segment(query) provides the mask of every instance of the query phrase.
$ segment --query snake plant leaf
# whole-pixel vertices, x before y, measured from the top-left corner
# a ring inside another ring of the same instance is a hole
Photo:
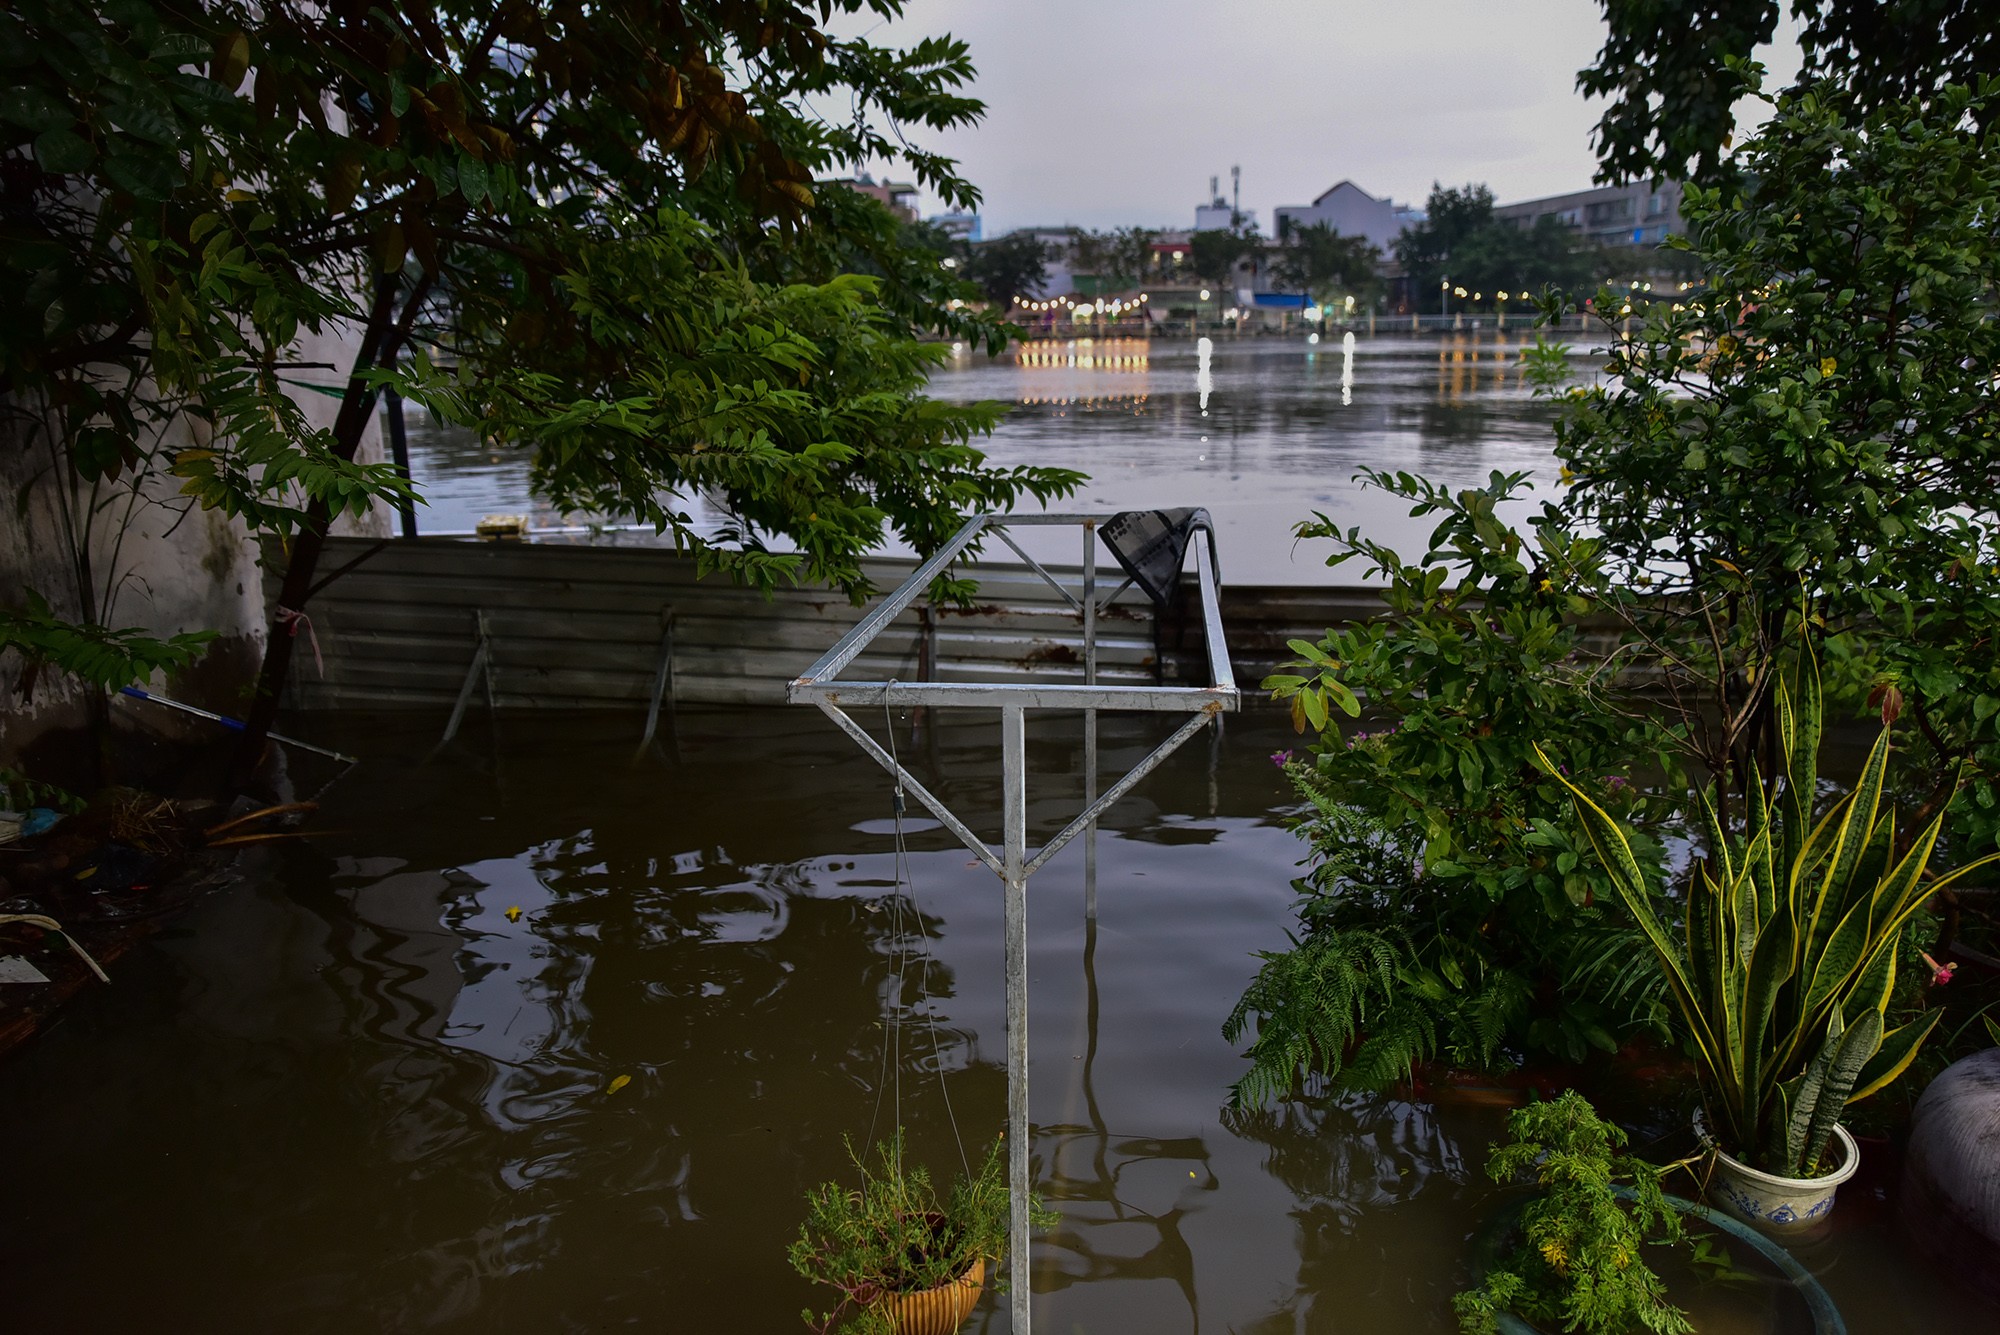
[[[1785,766],[1784,815],[1785,842],[1780,856],[1786,867],[1797,866],[1804,839],[1812,827],[1812,805],[1817,792],[1817,763],[1822,717],[1821,682],[1816,658],[1809,643],[1802,653],[1797,671],[1798,693],[1797,699],[1781,678],[1776,689],[1780,739]]]
[[[1856,904],[1831,932],[1820,950],[1807,954],[1810,971],[1804,1005],[1805,1014],[1812,1015],[1851,980],[1868,960],[1871,945],[1868,903]]]
[[[1707,841],[1708,860],[1718,865],[1718,873],[1725,882],[1733,880],[1735,875],[1730,842],[1726,836],[1711,796],[1711,790],[1703,790],[1699,795],[1699,799]]]
[[[1801,1154],[1793,1166],[1793,1176],[1809,1175],[1817,1171],[1836,1126],[1861,1073],[1881,1047],[1884,1031],[1883,1017],[1879,1011],[1870,1010],[1841,1034],[1839,1047],[1824,1076],[1824,1082],[1815,1099],[1813,1113]]]
[[[1932,1011],[1920,1019],[1885,1033],[1880,1047],[1858,1075],[1854,1091],[1849,1094],[1847,1102],[1853,1104],[1871,1096],[1900,1077],[1913,1061],[1922,1044],[1943,1015],[1943,1011]]]
[[[1917,868],[1917,881],[1906,889],[1885,920],[1876,927],[1876,935],[1880,938],[1893,939],[1903,925],[1929,898],[1948,889],[1967,875],[2000,862],[2000,853],[1993,853],[1980,858],[1926,883],[1921,881],[1922,865]],[[1911,858],[1921,849],[1928,860],[1928,852],[1935,843],[1941,823],[1941,817],[1911,851]]]
[[[1755,885],[1757,897],[1757,924],[1759,928],[1772,916],[1777,895],[1773,856],[1772,814],[1761,776],[1753,766],[1751,782],[1752,799],[1749,804],[1747,832],[1751,839],[1744,856],[1747,870]]]
[[[1759,936],[1748,975],[1743,1023],[1736,1037],[1743,1049],[1742,1070],[1743,1087],[1752,1091],[1762,1087],[1764,1071],[1777,1039],[1771,1032],[1781,993],[1795,975],[1797,958],[1797,923],[1789,901],[1781,901]]]
[[[1832,832],[1831,848],[1814,894],[1814,910],[1807,926],[1806,950],[1815,955],[1840,921],[1841,906],[1846,900],[1853,873],[1872,830],[1888,759],[1889,733],[1885,728],[1875,741],[1854,790],[1836,807],[1840,819]]]
[[[1619,824],[1563,775],[1560,769],[1538,745],[1534,750],[1545,771],[1557,780],[1570,794],[1600,864],[1606,869],[1617,893],[1655,951],[1670,992],[1691,1029],[1696,1043],[1712,1062],[1720,1057],[1719,1046],[1696,996],[1684,963],[1650,904],[1640,866]]]
[[[1879,904],[1879,892],[1894,861],[1896,821],[1894,810],[1882,812],[1856,870],[1845,907],[1872,901]]]

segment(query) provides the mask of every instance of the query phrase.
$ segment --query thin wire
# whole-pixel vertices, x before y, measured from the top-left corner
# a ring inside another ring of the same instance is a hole
[[[928,978],[934,964],[916,904],[916,888],[910,866],[902,819],[905,806],[902,771],[896,749],[894,721],[885,694],[884,709],[895,782],[893,806],[894,822],[895,868],[898,896],[907,884],[920,956],[919,979],[919,1003],[932,1038],[936,1073],[940,1092],[965,1176],[971,1178],[969,1162],[950,1099],[942,1042],[928,992]],[[897,1113],[900,1119],[900,1089],[899,1085]]]

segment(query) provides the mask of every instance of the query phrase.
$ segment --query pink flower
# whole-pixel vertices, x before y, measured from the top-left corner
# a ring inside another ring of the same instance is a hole
[[[1955,975],[1957,964],[1951,960],[1940,964],[1926,953],[1920,952],[1922,958],[1932,971],[1931,986],[1940,986],[1949,983]]]
[[[1281,768],[1290,763],[1294,757],[1293,752],[1289,750],[1280,750],[1270,754],[1269,760],[1276,766]]]

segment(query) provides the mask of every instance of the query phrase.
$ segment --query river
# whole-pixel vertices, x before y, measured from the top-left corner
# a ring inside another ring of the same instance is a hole
[[[887,779],[811,709],[684,710],[649,754],[632,756],[636,717],[517,715],[476,722],[435,755],[439,718],[306,715],[288,727],[365,759],[330,789],[309,838],[263,849],[231,885],[141,945],[0,1070],[0,1141],[10,1148],[0,1232],[9,1330],[264,1332],[794,1331],[814,1294],[784,1261],[809,1187],[844,1173],[844,1142],[907,1125],[913,1154],[943,1174],[998,1132],[1004,1120],[1002,905],[997,881],[929,821],[910,820],[908,875],[899,875]],[[1268,756],[1298,742],[1269,711],[1240,715],[1181,750],[1104,821],[1090,918],[1080,844],[1056,857],[1030,887],[1031,1109],[1037,1182],[1062,1221],[1030,1257],[1037,1330],[1059,1335],[1141,1332],[1447,1332],[1481,1232],[1508,1199],[1481,1171],[1513,1093],[1477,1082],[1428,1094],[1307,1099],[1231,1114],[1225,1093],[1244,1065],[1220,1028],[1263,952],[1285,947],[1302,845],[1285,824],[1298,802]],[[1342,348],[1272,340],[1217,347],[1204,389],[1192,347],[1054,344],[1017,363],[959,357],[936,377],[939,393],[1019,403],[992,443],[996,460],[1087,466],[1093,505],[1208,504],[1222,524],[1224,570],[1235,578],[1307,578],[1284,532],[1310,508],[1393,529],[1394,511],[1346,485],[1356,466],[1406,467],[1462,482],[1547,462],[1547,422],[1499,344],[1385,339]],[[1990,1327],[1991,1317],[1905,1254],[1891,1215],[1887,1150],[1871,1149],[1824,1238],[1800,1250],[1860,1335]],[[975,828],[997,838],[997,726],[868,719]],[[430,434],[417,455],[443,527],[520,501],[518,463]],[[1029,731],[1031,847],[1060,830],[1081,800],[1081,747],[1074,717],[1037,716]],[[1669,1068],[1644,1085],[1592,1075],[1591,1092],[1636,1128],[1641,1153],[1668,1158],[1686,1145],[1687,1083]],[[1676,1276],[1705,1333],[1806,1330],[1786,1292],[1754,1277],[1734,1286]],[[1143,756],[1165,724],[1105,719],[1104,780]],[[988,1293],[969,1329],[1005,1332],[1006,1306]],[[308,757],[295,774],[307,790],[333,776]]]

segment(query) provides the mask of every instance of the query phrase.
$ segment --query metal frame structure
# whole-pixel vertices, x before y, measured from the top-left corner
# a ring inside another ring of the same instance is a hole
[[[1124,591],[1124,584],[1099,600],[1096,576],[1098,528],[1109,514],[977,514],[786,689],[789,702],[815,704],[1001,879],[1005,896],[1011,1311],[1014,1335],[1030,1335],[1029,1170],[1026,883],[1059,850],[1086,833],[1086,872],[1094,871],[1094,830],[1099,817],[1204,726],[1238,707],[1238,695],[1220,620],[1218,577],[1206,531],[1192,541],[1208,656],[1209,686],[1102,685],[1097,682],[1096,637],[1098,614]],[[996,535],[1076,610],[1084,627],[1083,685],[960,682],[840,681],[837,676],[980,537]],[[948,709],[997,708],[1000,712],[1003,785],[1002,845],[998,854],[845,712],[857,704]],[[1085,805],[1083,811],[1039,851],[1029,853],[1026,826],[1025,714],[1029,710],[1082,710],[1085,728]],[[1187,714],[1186,722],[1099,797],[1096,793],[1096,714],[1099,710]],[[1080,599],[1015,542],[1008,528],[1078,526],[1083,530],[1083,584]],[[1087,913],[1095,917],[1094,893],[1087,896]]]

